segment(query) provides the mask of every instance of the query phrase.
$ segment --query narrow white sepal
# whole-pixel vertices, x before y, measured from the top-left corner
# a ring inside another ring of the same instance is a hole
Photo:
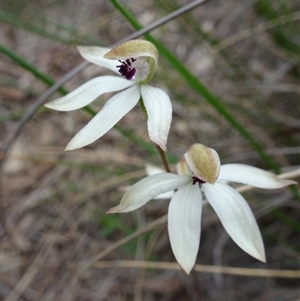
[[[272,173],[252,166],[241,164],[226,164],[221,166],[220,173],[218,180],[240,183],[260,188],[269,189],[277,189],[283,187],[294,184],[298,183],[292,180],[279,179],[276,175]]]
[[[148,128],[149,136],[152,141],[158,145],[166,152],[166,147],[168,135],[172,118],[172,105],[169,97],[163,90],[147,85],[141,85],[141,92],[145,107],[147,112],[148,118]]]
[[[202,185],[205,194],[207,199],[217,214],[223,226],[229,235],[237,245],[247,253],[257,259],[264,262],[266,261],[264,247],[262,237],[256,221],[251,209],[245,199],[234,189],[226,184],[217,182],[213,185],[207,183]]]
[[[83,58],[88,61],[99,66],[101,66],[109,69],[117,73],[119,73],[117,66],[121,63],[117,60],[113,60],[104,58],[104,55],[110,51],[111,50],[110,48],[93,46],[78,46],[77,48]]]
[[[196,259],[200,243],[201,225],[202,199],[201,192],[198,185],[193,185],[191,182],[180,188],[174,195],[171,200],[168,211],[168,230],[171,246],[176,259],[185,273],[189,274],[195,264]]]
[[[120,213],[129,212],[139,208],[144,205],[149,201],[161,194],[178,188],[185,184],[192,179],[190,176],[181,176],[169,173],[161,173],[151,176],[147,177],[141,180],[135,184],[126,192],[121,201],[119,205],[110,209],[107,213]]]
[[[133,81],[129,81],[123,78],[114,76],[100,76],[102,77],[97,77],[87,82],[65,96],[61,98],[52,101],[44,105],[48,108],[60,111],[70,111],[82,108],[89,104],[101,95],[109,92],[113,92],[121,90],[129,87],[135,84]]]
[[[136,105],[140,97],[139,86],[135,86],[128,89],[117,94],[108,101],[107,102],[99,113],[94,117],[91,120],[82,130],[78,132],[68,144],[65,150],[71,150],[80,148],[85,146],[93,142],[102,136],[106,133],[125,115]]]

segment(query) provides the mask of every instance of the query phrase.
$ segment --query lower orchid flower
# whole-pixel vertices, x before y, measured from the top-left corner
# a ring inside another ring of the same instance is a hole
[[[255,218],[248,204],[241,194],[226,183],[235,182],[266,189],[277,189],[296,183],[295,181],[279,179],[275,174],[250,166],[242,164],[232,164],[220,165],[220,160],[216,151],[201,144],[194,144],[184,155],[185,161],[181,161],[178,167],[179,175],[163,172],[148,176],[135,184],[125,193],[119,205],[110,209],[107,213],[121,213],[133,211],[144,205],[149,201],[168,192],[172,192],[168,212],[168,230],[171,246],[176,259],[185,273],[189,274],[195,263],[200,243],[202,205],[202,192],[215,211],[228,234],[241,249],[258,260],[265,262],[265,254],[263,241]]]
[[[143,40],[133,40],[124,43],[112,49],[101,47],[80,46],[78,49],[83,58],[90,62],[107,68],[117,73],[122,76],[102,76],[94,78],[63,97],[52,101],[44,105],[49,108],[60,111],[70,111],[82,108],[88,105],[98,97],[105,93],[120,91],[108,101],[102,109],[67,145],[66,150],[71,150],[83,147],[93,142],[101,137],[106,133],[141,100],[141,104],[147,114],[148,131],[150,139],[162,149],[165,151],[170,126],[172,118],[172,106],[169,96],[161,89],[148,85],[157,67],[158,52],[155,46],[150,42]]]

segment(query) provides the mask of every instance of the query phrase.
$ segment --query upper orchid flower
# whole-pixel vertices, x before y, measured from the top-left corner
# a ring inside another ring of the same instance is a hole
[[[46,104],[46,107],[60,111],[69,111],[79,109],[89,104],[102,94],[124,90],[111,98],[102,109],[67,145],[66,150],[70,150],[83,147],[93,142],[102,136],[108,131],[142,99],[143,104],[147,112],[148,120],[148,130],[150,139],[164,150],[166,150],[166,146],[168,134],[172,118],[172,107],[169,96],[161,89],[153,87],[148,84],[154,73],[157,65],[158,53],[156,47],[150,42],[143,40],[133,40],[124,43],[112,49],[100,47],[79,46],[78,49],[83,58],[90,62],[107,68],[121,75],[121,77],[117,76],[103,76],[97,77],[89,81],[62,98],[57,99]]]
[[[265,253],[262,238],[254,216],[248,204],[241,194],[227,184],[227,182],[236,182],[267,189],[276,189],[297,183],[291,180],[283,180],[271,173],[251,166],[240,164],[228,164],[220,166],[220,160],[216,151],[201,144],[194,144],[184,155],[186,161],[180,161],[178,166],[179,175],[164,172],[149,176],[134,184],[126,193],[118,206],[110,209],[107,213],[120,213],[132,211],[142,206],[152,199],[167,192],[176,190],[171,198],[168,213],[168,230],[172,249],[175,256],[182,269],[188,274],[194,266],[199,247],[201,228],[202,198],[202,191],[215,211],[228,234],[241,249],[257,259],[265,262]]]

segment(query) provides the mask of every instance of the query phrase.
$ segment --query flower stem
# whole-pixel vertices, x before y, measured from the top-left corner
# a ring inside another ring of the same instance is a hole
[[[170,173],[171,172],[168,161],[166,157],[166,153],[160,148],[161,147],[155,144],[156,147],[162,160],[164,167],[166,171],[166,172]]]

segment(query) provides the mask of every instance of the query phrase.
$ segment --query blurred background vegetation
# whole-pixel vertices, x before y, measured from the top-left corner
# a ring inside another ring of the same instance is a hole
[[[56,112],[42,108],[26,123],[20,136],[16,138],[1,172],[1,300],[12,301],[71,300],[163,300],[264,300],[295,301],[299,299],[299,279],[194,272],[188,277],[178,270],[164,268],[163,262],[176,263],[170,248],[164,216],[167,212],[168,201],[154,201],[136,212],[123,215],[104,215],[109,208],[119,203],[125,188],[143,177],[145,163],[161,165],[160,158],[149,142],[144,116],[138,106],[120,121],[118,130],[113,129],[102,138],[86,148],[65,153],[64,148],[68,141],[92,118],[86,111]],[[174,164],[193,143],[198,142],[216,149],[223,163],[244,163],[281,173],[299,169],[299,107],[300,48],[299,35],[300,3],[294,0],[221,1],[207,0],[193,10],[153,30],[145,37],[155,43],[160,53],[159,66],[151,84],[165,90],[171,96],[174,112],[168,147],[170,162]],[[32,107],[47,88],[83,61],[76,49],[76,45],[93,45],[108,46],[119,41],[142,26],[146,26],[192,1],[181,0],[128,1],[20,0],[4,0],[1,5],[1,132],[2,154],[22,118]],[[203,213],[201,244],[196,264],[249,268],[298,270],[300,249],[299,196],[296,189],[285,189],[278,191],[252,190],[244,194],[256,215],[266,246],[267,264],[262,264],[243,252],[229,239],[214,212],[207,206]],[[53,99],[72,90],[93,77],[108,74],[107,70],[89,65],[54,95]],[[154,268],[118,267],[110,262],[123,259],[161,262]],[[105,95],[91,105],[98,112],[110,95]],[[97,260],[107,261],[106,267],[96,264]]]

